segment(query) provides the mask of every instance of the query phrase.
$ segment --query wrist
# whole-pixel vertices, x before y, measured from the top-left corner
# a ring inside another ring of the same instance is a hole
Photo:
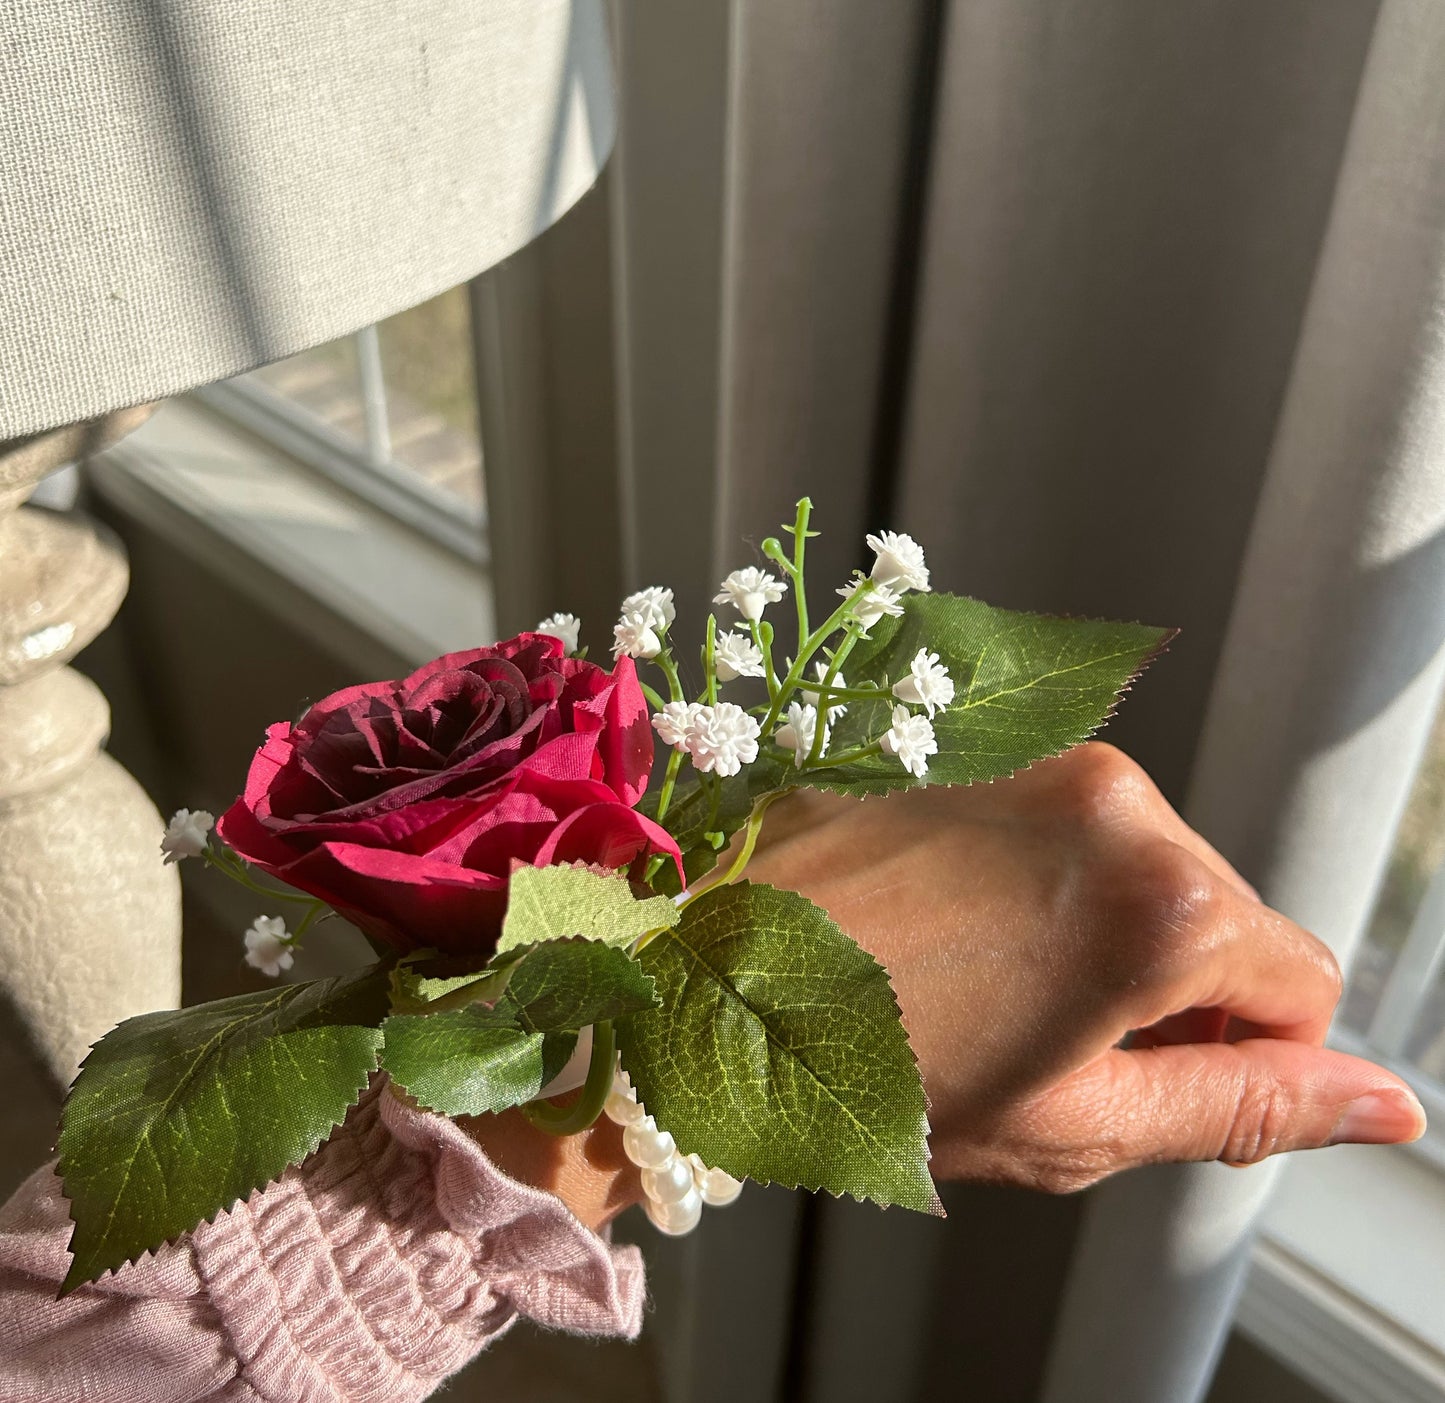
[[[584,1225],[596,1232],[642,1196],[639,1175],[623,1153],[621,1129],[603,1116],[578,1135],[553,1136],[537,1129],[516,1109],[493,1115],[457,1118],[457,1123],[499,1169],[513,1179],[555,1194]]]

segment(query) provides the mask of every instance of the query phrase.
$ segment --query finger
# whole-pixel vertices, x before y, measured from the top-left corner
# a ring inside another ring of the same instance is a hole
[[[1345,1143],[1380,1144],[1409,1142],[1423,1134],[1426,1119],[1418,1101],[1405,1082],[1372,1063],[1335,1051],[1270,1038],[1231,1044],[1168,1046],[1136,1051],[1112,1051],[1060,1087],[1050,1099],[1050,1115],[1064,1117],[1072,1138],[1091,1131],[1119,1168],[1149,1163],[1220,1160],[1250,1165],[1280,1152]]]
[[[1164,932],[1153,969],[1146,972],[1135,1022],[1145,1027],[1193,1009],[1218,1009],[1256,1035],[1322,1044],[1342,988],[1339,966],[1326,945],[1283,915],[1218,883],[1195,858],[1172,846],[1164,851]]]

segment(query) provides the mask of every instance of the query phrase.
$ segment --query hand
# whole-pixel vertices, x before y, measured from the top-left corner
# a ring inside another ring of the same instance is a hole
[[[1229,864],[1177,816],[1140,768],[1109,745],[1091,744],[993,785],[911,791],[865,802],[804,790],[773,806],[748,877],[803,891],[884,964],[892,978],[931,1102],[933,1170],[937,1176],[1014,1183],[1056,1192],[1076,1191],[1122,1168],[1151,1162],[1217,1159],[1247,1165],[1277,1152],[1342,1142],[1403,1142],[1423,1134],[1424,1113],[1404,1082],[1371,1063],[1320,1047],[1342,988],[1338,965],[1324,944],[1264,904]],[[1137,1029],[1129,1051],[1118,1044]]]

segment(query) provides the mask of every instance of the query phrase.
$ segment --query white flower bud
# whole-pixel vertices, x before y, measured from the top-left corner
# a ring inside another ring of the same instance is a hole
[[[206,850],[209,833],[214,825],[214,816],[206,811],[192,811],[183,808],[176,811],[170,819],[160,845],[165,864],[174,863],[184,858],[200,856]]]
[[[637,659],[653,659],[662,651],[662,641],[644,613],[632,612],[625,614],[614,628],[613,658],[624,655]]]
[[[629,595],[622,603],[620,611],[623,617],[633,614],[641,615],[651,630],[661,633],[671,626],[675,618],[674,592],[669,588],[653,586]]]
[[[686,736],[699,708],[698,702],[672,701],[664,705],[661,711],[653,715],[651,724],[665,745],[686,750]]]
[[[284,920],[279,917],[258,916],[245,934],[246,963],[271,978],[278,978],[281,972],[292,968],[294,961],[292,950],[294,938],[287,930]]]
[[[794,764],[796,768],[802,768],[810,756],[816,732],[818,713],[815,706],[794,702],[789,705],[785,720],[775,729],[774,738],[778,744],[794,751]],[[828,740],[828,732],[825,725],[824,738],[824,749]]]
[[[780,602],[787,588],[786,584],[772,575],[750,566],[732,572],[722,581],[721,592],[714,597],[714,603],[732,605],[743,618],[753,622],[759,621],[766,605]]]
[[[689,722],[683,743],[696,768],[703,773],[714,772],[725,777],[736,775],[744,764],[751,764],[758,756],[759,722],[740,707],[730,702],[720,702],[712,706],[698,705]]]
[[[885,584],[875,583],[860,596],[854,610],[854,616],[865,631],[886,616],[893,617],[902,616],[901,592]],[[835,592],[844,599],[852,599],[863,591],[867,582],[859,577]]]
[[[938,746],[932,724],[926,717],[912,713],[905,705],[894,705],[890,730],[879,740],[884,753],[896,757],[910,773],[921,780],[928,770],[927,757],[938,753]]]
[[[902,701],[925,707],[929,718],[933,717],[936,710],[951,705],[955,694],[955,685],[946,667],[939,663],[939,655],[923,649],[916,654],[910,665],[910,674],[892,686],[892,693]]]
[[[716,637],[714,645],[714,667],[718,680],[725,682],[741,677],[762,678],[765,674],[762,650],[742,633],[727,632]]]
[[[913,538],[905,534],[886,531],[879,535],[867,535],[866,543],[875,553],[875,562],[870,576],[876,583],[889,586],[899,592],[909,589],[928,593],[931,587],[922,549]]]
[[[572,654],[578,652],[580,620],[570,613],[555,613],[539,623],[534,632],[554,637],[562,641],[566,652]]]

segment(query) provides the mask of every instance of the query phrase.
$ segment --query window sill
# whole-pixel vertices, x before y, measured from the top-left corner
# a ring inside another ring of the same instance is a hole
[[[279,449],[240,430],[192,400],[180,399],[165,403],[146,424],[95,460],[88,471],[88,485],[103,499],[157,531],[177,549],[265,607],[283,615],[308,636],[367,676],[385,675],[400,665],[415,665],[444,652],[477,646],[496,637],[490,582],[483,567],[461,559],[400,518],[315,475]]]
[[[1348,1403],[1433,1403],[1445,1396],[1445,1187],[1438,1170],[1410,1150],[1344,1146],[1291,1157],[1267,1211],[1252,1270],[1236,1315],[1237,1328],[1329,1397]]]

